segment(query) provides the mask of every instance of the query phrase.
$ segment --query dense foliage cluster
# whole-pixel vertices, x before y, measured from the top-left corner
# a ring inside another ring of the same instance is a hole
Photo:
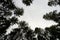
[[[17,8],[14,4],[13,0],[0,0],[0,40],[60,40],[60,12],[56,12],[58,11],[56,10],[52,12],[50,12],[43,16],[44,19],[48,20],[52,20],[58,23],[57,25],[53,25],[49,27],[47,27],[44,29],[39,28],[35,28],[35,30],[29,29],[31,28],[27,25],[29,24],[24,21],[19,21],[17,17],[18,15],[18,17],[22,16],[24,12],[23,8]],[[56,5],[60,5],[60,0],[49,0],[48,4],[49,6]],[[12,25],[15,25],[13,24],[18,24],[18,28],[13,29],[11,32],[12,33],[6,34],[6,30]],[[23,3],[27,6],[29,6],[32,2],[34,0],[22,0]],[[13,15],[15,16],[12,16]]]
[[[32,2],[34,0],[22,0],[23,3],[27,5],[25,6],[29,6]]]
[[[2,39],[3,35],[5,35],[7,29],[12,25],[13,25],[18,22],[17,16],[23,15],[24,10],[20,8],[17,8],[14,4],[13,0],[0,0],[0,40]],[[12,16],[13,15],[15,16]]]
[[[49,0],[48,5],[50,6],[52,6],[55,5],[53,6],[60,5],[60,0]]]
[[[52,12],[49,12],[49,15],[48,13],[42,17],[45,19],[48,20],[52,20],[58,23],[60,23],[60,12],[57,13],[57,10],[56,10]]]

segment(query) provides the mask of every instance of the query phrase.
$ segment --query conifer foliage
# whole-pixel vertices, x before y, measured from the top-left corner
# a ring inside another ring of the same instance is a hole
[[[14,3],[13,0],[0,0],[0,40],[28,40],[26,39],[31,40],[29,39],[33,37],[32,36],[33,33],[31,32],[34,32],[30,29],[25,21],[20,21],[22,22],[19,21],[18,23],[18,18],[16,18],[22,16],[24,12],[23,8],[17,8]],[[7,34],[6,33],[7,31],[6,30],[11,26],[15,24],[18,24],[18,28],[13,29],[13,31],[11,33]],[[24,0],[23,1],[23,3],[29,6],[30,4],[31,2],[32,4],[32,0],[28,0],[30,1],[26,0],[27,1]],[[15,16],[12,16],[13,15]],[[27,36],[27,34],[28,34],[28,35]],[[28,38],[28,36],[29,36],[29,37]]]
[[[17,17],[18,16],[19,17],[23,15],[24,11],[24,9],[22,8],[17,8],[14,3],[13,0],[0,0],[0,40],[60,40],[60,12],[57,12],[57,10],[50,12],[44,15],[43,18],[46,20],[52,20],[57,23],[59,23],[57,25],[53,25],[49,27],[47,27],[44,29],[43,29],[36,27],[35,30],[33,30],[27,25],[29,24],[24,21],[19,21]],[[49,0],[48,5],[49,6],[60,5],[60,0]],[[13,29],[9,34],[6,34],[6,30],[12,25],[15,25],[13,24],[18,24],[18,28]],[[26,4],[24,5],[29,6],[32,2],[34,0],[22,0],[23,4]],[[15,16],[12,16],[13,15]]]
[[[53,6],[60,5],[60,0],[49,0],[48,4],[49,6]]]
[[[3,36],[5,35],[7,29],[12,25],[13,25],[18,22],[18,20],[17,16],[23,15],[24,10],[20,8],[17,8],[14,4],[13,0],[0,0],[0,40],[4,40]],[[12,16],[13,13],[14,16]],[[16,16],[15,17],[15,15],[16,15]],[[9,39],[8,38],[8,40],[9,40]]]
[[[32,2],[34,0],[24,0],[22,1],[25,5],[26,3],[26,6],[29,6]]]

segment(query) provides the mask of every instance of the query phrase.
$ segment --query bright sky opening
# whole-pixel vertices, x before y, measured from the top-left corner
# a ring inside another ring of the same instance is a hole
[[[36,26],[37,27],[45,29],[43,28],[48,27],[50,27],[51,25],[58,24],[53,21],[51,21],[43,19],[43,15],[50,12],[54,10],[56,10],[60,11],[60,6],[53,7],[49,7],[48,4],[48,0],[33,0],[33,3],[29,6],[24,5],[22,2],[22,0],[14,0],[15,5],[20,8],[23,8],[24,9],[24,13],[23,16],[20,17],[19,20],[23,20],[27,22],[29,24],[30,28],[34,30]]]

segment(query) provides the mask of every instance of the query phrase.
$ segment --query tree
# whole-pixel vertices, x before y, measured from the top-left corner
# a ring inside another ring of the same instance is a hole
[[[49,6],[53,6],[60,5],[60,0],[49,0],[48,4]]]
[[[23,3],[27,5],[25,6],[29,6],[32,2],[34,0],[22,0]]]
[[[0,37],[2,37],[3,35],[5,35],[6,31],[12,25],[14,24],[17,23],[18,19],[16,18],[16,16],[12,16],[12,14],[17,15],[18,16],[18,14],[16,10],[18,10],[20,14],[19,15],[23,15],[23,9],[19,9],[19,11],[16,6],[13,4],[12,0],[0,0],[0,4],[1,6],[0,6]],[[12,13],[12,10],[14,13]],[[13,11],[14,10],[14,11]],[[15,12],[14,11],[15,11]],[[14,13],[15,13],[15,14]],[[17,13],[17,14],[16,13]],[[0,39],[1,39],[1,38]]]
[[[26,22],[25,21],[17,22],[19,21],[17,17],[18,16],[19,17],[23,15],[24,11],[24,9],[22,8],[17,8],[14,3],[13,0],[0,0],[0,40],[21,40],[19,39],[25,40],[23,39],[24,37],[23,36],[24,32],[27,36],[26,32],[29,33],[26,31],[31,30],[31,28],[30,30]],[[6,32],[6,30],[11,26],[15,24],[18,24],[20,26],[18,28],[14,29],[13,30],[10,34],[7,35]],[[21,1],[25,4],[27,5],[25,6],[29,6],[30,4],[31,2],[32,4],[32,0],[28,0],[24,1],[26,0]],[[12,16],[13,15],[15,16]],[[22,32],[22,30],[23,30],[23,31]],[[31,31],[29,31],[29,32],[30,32]]]
[[[56,10],[52,12],[50,12],[43,16],[44,19],[48,20],[52,20],[57,23],[59,23],[57,25],[53,25],[49,27],[47,27],[44,29],[39,28],[35,28],[35,30],[33,30],[27,25],[29,24],[24,21],[19,21],[17,17],[18,16],[19,17],[23,15],[24,11],[24,9],[22,8],[17,8],[13,2],[13,0],[0,0],[0,40],[60,40],[60,12],[57,13],[57,10]],[[56,5],[60,5],[60,0],[50,0],[48,3],[49,6]],[[6,30],[11,26],[15,24],[18,24],[18,28],[13,29],[11,32],[12,33],[6,34]],[[27,6],[29,6],[31,4],[33,0],[22,0],[23,3]],[[14,16],[11,15],[14,14]]]
[[[45,28],[46,31],[45,31],[47,35],[46,35],[46,37],[48,40],[60,40],[60,28],[59,28],[60,27],[60,12],[57,12],[57,10],[54,10],[53,12],[49,12],[49,13],[47,13],[46,15],[43,16],[44,19],[46,19],[46,20],[51,20],[55,22],[58,23],[57,25],[52,25],[53,26],[47,27]],[[49,2],[48,2],[48,6],[56,6],[56,5],[60,5],[60,0],[49,0]],[[49,34],[49,35],[48,34]],[[48,37],[47,37],[48,36]]]
[[[48,32],[51,36],[49,36],[50,40],[56,40],[57,38],[60,39],[60,27],[59,29],[60,25],[60,12],[57,13],[56,10],[52,12],[50,12],[50,13],[43,16],[44,19],[49,20],[54,20],[52,21],[59,23],[57,25],[53,25],[48,28],[45,28],[46,32],[47,30]],[[48,36],[47,34],[46,36]]]
[[[48,20],[52,20],[58,23],[60,23],[60,12],[57,13],[57,10],[54,11],[49,13],[48,15],[48,13],[42,17],[45,19]]]

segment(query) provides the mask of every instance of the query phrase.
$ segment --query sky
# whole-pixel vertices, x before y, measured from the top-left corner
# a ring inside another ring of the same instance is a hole
[[[60,11],[60,7],[59,9],[60,6],[55,6],[57,7],[52,6],[54,7],[49,7],[48,4],[48,0],[33,0],[33,3],[29,6],[24,5],[22,2],[22,0],[13,0],[15,5],[20,8],[23,8],[24,9],[24,13],[23,16],[22,16],[18,19],[21,20],[26,21],[29,25],[30,28],[34,30],[37,26],[38,27],[44,29],[46,27],[50,27],[51,25],[58,24],[53,21],[51,21],[43,19],[43,15],[45,15],[45,14],[50,12],[54,10],[56,10]]]

